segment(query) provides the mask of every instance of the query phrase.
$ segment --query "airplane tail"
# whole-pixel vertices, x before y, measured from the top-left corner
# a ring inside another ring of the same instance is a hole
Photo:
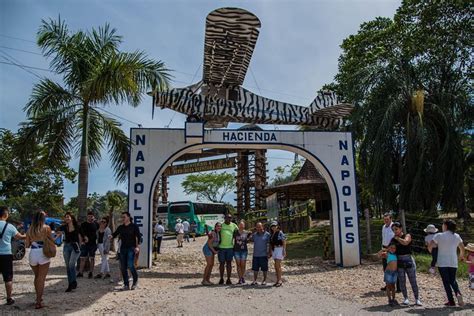
[[[337,96],[335,92],[327,90],[319,90],[315,98],[309,106],[310,112],[310,114],[315,114],[316,112],[326,108],[329,107],[343,103],[341,99]]]

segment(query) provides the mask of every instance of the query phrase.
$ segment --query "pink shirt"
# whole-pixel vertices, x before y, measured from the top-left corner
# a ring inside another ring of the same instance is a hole
[[[469,265],[469,273],[474,273],[474,253],[470,253],[467,258],[468,261],[472,261],[471,262]]]

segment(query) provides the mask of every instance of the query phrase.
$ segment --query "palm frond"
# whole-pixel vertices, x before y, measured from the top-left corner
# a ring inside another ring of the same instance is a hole
[[[19,134],[21,146],[19,148],[19,154],[28,154],[30,148],[34,148],[36,144],[43,144],[47,153],[47,163],[52,166],[61,166],[69,161],[71,149],[74,145],[77,110],[72,106],[68,108],[64,108],[52,110],[39,114],[25,123],[22,124],[18,134]]]
[[[130,143],[129,139],[120,127],[121,125],[119,122],[93,109],[97,118],[101,120],[101,124],[105,138],[108,144],[108,149],[117,182],[122,182],[126,181],[129,162],[129,157]]]
[[[147,90],[154,89],[167,89],[169,85],[170,75],[162,62],[156,62],[148,59],[144,53],[139,52],[133,53],[121,53],[113,54],[104,57],[102,64],[97,67],[87,83],[87,90],[91,92],[91,99],[95,104],[102,103],[120,103],[127,102],[133,106],[137,106],[141,102],[141,97]]]
[[[32,93],[28,102],[24,109],[28,117],[36,117],[42,113],[46,113],[52,110],[56,110],[62,108],[66,108],[74,105],[74,102],[77,102],[76,97],[69,91],[64,88],[59,84],[47,79],[42,79],[39,83],[34,86]]]

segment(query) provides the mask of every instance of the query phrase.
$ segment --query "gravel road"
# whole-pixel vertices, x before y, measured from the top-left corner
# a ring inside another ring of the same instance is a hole
[[[386,306],[386,300],[383,293],[379,291],[382,280],[381,267],[377,264],[367,263],[359,267],[348,269],[342,269],[317,259],[285,262],[284,285],[279,288],[270,287],[275,276],[272,268],[269,273],[269,286],[220,286],[204,287],[200,285],[204,261],[201,250],[205,240],[199,237],[196,242],[185,243],[184,248],[176,248],[175,240],[164,240],[162,253],[151,269],[140,269],[139,274],[139,287],[136,291],[118,292],[119,283],[108,280],[79,279],[79,288],[74,293],[63,293],[67,286],[61,248],[53,261],[48,275],[44,299],[47,307],[39,312],[34,309],[34,292],[31,269],[28,265],[27,258],[15,263],[14,296],[17,302],[14,306],[0,306],[0,313],[11,315],[39,314],[50,315],[66,314],[77,315],[91,314],[170,315],[215,315],[223,313],[245,315],[261,313],[277,315],[375,315],[423,314],[430,315],[473,315],[474,291],[463,290],[467,304],[464,309],[458,308],[447,309],[442,307],[444,299],[440,279],[419,273],[421,293],[425,306],[419,308],[415,306],[390,308]],[[117,260],[111,260],[114,280],[118,277]],[[218,282],[217,264],[214,269],[213,281]],[[0,300],[5,300],[3,284],[0,291]],[[247,270],[247,279],[251,279],[251,271]],[[463,289],[467,286],[462,281]],[[101,260],[97,256],[96,263]]]

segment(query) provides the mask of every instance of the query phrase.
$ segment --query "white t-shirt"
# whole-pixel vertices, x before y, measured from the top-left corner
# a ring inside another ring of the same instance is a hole
[[[457,249],[459,244],[463,242],[461,238],[457,233],[453,233],[448,231],[442,233],[438,233],[434,235],[433,240],[438,246],[437,267],[449,267],[458,268],[458,262]]]
[[[184,232],[184,227],[182,223],[177,223],[175,226],[175,231],[179,234],[183,234]]]
[[[429,245],[430,243],[433,239],[435,235],[436,234],[428,234],[427,236],[426,234],[424,241],[425,239],[425,245]],[[437,247],[436,245],[432,248],[436,248]]]
[[[163,237],[165,230],[163,226],[159,224],[156,224],[154,229],[156,233],[156,237]]]
[[[182,223],[184,228],[184,232],[188,232],[189,231],[190,223],[187,221],[185,221]]]
[[[386,247],[390,244],[390,242],[393,238],[395,234],[394,233],[392,229],[392,225],[393,223],[394,222],[390,223],[389,227],[386,227],[385,223],[382,227],[382,245]]]

